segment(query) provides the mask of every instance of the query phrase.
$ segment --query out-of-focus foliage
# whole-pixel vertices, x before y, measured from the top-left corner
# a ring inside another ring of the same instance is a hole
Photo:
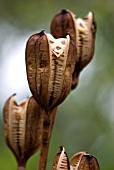
[[[30,35],[44,28],[49,33],[49,25],[53,16],[62,9],[69,9],[79,17],[83,17],[90,11],[94,11],[97,24],[97,35],[95,53],[94,58],[91,63],[85,68],[81,74],[79,84],[76,90],[70,93],[70,94],[66,100],[60,107],[58,111],[51,141],[49,154],[48,167],[47,169],[50,170],[55,156],[59,149],[59,146],[63,144],[70,158],[75,153],[84,150],[96,156],[102,170],[114,170],[114,163],[113,159],[114,155],[114,93],[114,35],[114,0],[88,0],[84,1],[80,0],[46,0],[39,1],[37,0],[0,0],[0,72],[1,82],[0,89],[0,109],[2,114],[3,102],[13,93],[17,92],[19,96],[19,99],[25,98],[30,95],[26,78],[26,73],[23,67],[25,67],[24,58],[25,48],[25,44]],[[16,169],[16,163],[14,158],[4,143],[3,134],[2,116],[1,115],[0,128],[0,170]],[[29,160],[27,168],[28,170],[37,169],[38,153]],[[12,74],[10,74],[10,70],[9,63],[15,63],[11,65],[13,70]],[[23,69],[24,71],[20,77],[18,75]],[[20,54],[20,58],[16,56]],[[23,81],[23,75],[25,76]],[[10,85],[13,88],[9,88]]]

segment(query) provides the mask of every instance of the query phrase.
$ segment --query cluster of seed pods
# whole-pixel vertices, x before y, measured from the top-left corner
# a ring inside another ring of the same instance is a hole
[[[50,30],[51,34],[46,34],[44,30],[40,32],[33,35],[28,39],[26,47],[26,65],[27,77],[30,89],[33,96],[29,98],[25,101],[20,104],[17,104],[14,98],[14,95],[9,98],[6,102],[4,109],[4,132],[7,145],[11,149],[15,156],[18,164],[18,170],[26,170],[26,163],[29,157],[39,149],[40,151],[40,156],[38,170],[45,170],[46,166],[49,144],[54,122],[57,109],[59,105],[63,102],[70,92],[73,89],[77,86],[80,73],[85,66],[90,62],[92,58],[94,53],[94,49],[96,30],[96,25],[94,19],[93,13],[89,12],[87,16],[83,19],[79,18],[75,18],[75,15],[71,11],[67,10],[62,10],[59,14],[55,15],[51,23]],[[59,161],[53,165],[53,170],[62,170],[60,169],[69,170],[96,170],[100,169],[97,166],[95,167],[88,166],[88,169],[81,165],[84,161],[81,161],[80,166],[84,168],[71,167],[69,161],[65,161],[65,166],[59,167]],[[64,149],[62,149],[60,156],[65,154]],[[88,159],[89,156],[84,153],[83,155]],[[72,158],[71,163],[72,165]]]
[[[97,159],[93,156],[89,154],[88,154],[85,152],[81,152],[77,153],[70,158],[72,159],[69,159],[64,147],[60,147],[60,151],[55,158],[55,161],[54,159],[52,170],[64,170],[62,169],[67,170],[99,170],[99,165]]]
[[[51,34],[56,38],[64,37],[69,33],[76,46],[77,50],[77,60],[73,74],[72,85],[72,89],[73,89],[77,86],[78,82],[79,75],[82,70],[91,60],[94,54],[94,50],[96,33],[96,23],[94,19],[94,14],[91,12],[89,12],[87,16],[84,19],[80,18],[75,18],[75,16],[71,11],[67,10],[62,10],[61,12],[54,16],[53,20],[52,18],[51,26],[50,31],[51,29]]]

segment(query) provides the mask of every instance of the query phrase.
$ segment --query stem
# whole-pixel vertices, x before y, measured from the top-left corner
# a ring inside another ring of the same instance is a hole
[[[26,170],[26,167],[20,166],[19,165],[17,170]]]
[[[17,170],[26,170],[26,165],[20,165],[18,164]]]
[[[43,116],[43,125],[42,140],[40,154],[39,164],[38,166],[38,170],[44,170],[46,169],[46,165],[48,156],[48,153],[50,141],[51,136],[53,127],[56,114],[57,108],[54,108],[53,110],[47,113],[43,112],[44,116],[43,114],[44,118]]]
[[[19,164],[18,165],[17,170],[26,170],[26,162],[21,161],[17,163]]]

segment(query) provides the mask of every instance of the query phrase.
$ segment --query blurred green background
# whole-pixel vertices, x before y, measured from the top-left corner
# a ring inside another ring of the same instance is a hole
[[[20,101],[31,95],[30,94],[26,77],[25,62],[25,50],[26,42],[30,35],[44,29],[49,33],[50,23],[53,16],[62,9],[68,9],[75,13],[77,17],[84,17],[90,11],[94,12],[97,23],[97,35],[95,53],[92,62],[82,71],[77,89],[70,93],[70,94],[65,101],[59,108],[57,113],[55,125],[53,131],[50,147],[47,170],[51,170],[53,160],[59,150],[59,146],[64,146],[69,157],[79,151],[86,151],[96,156],[100,164],[101,170],[114,170],[114,65],[114,22],[114,0],[66,0],[40,0],[42,1],[34,0],[0,0],[0,79],[1,77],[0,86],[0,110],[1,114],[0,121],[0,170],[15,170],[17,167],[15,160],[12,154],[5,144],[3,134],[3,126],[2,109],[7,98],[14,93],[17,93],[17,101]],[[28,160],[27,170],[37,170],[38,154],[36,154]]]

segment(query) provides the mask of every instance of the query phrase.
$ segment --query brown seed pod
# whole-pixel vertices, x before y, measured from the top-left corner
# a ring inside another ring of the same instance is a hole
[[[82,157],[82,156],[86,154],[86,152],[81,152],[77,153],[71,157],[70,162],[71,168],[75,170],[79,165],[80,161]]]
[[[83,19],[80,18],[76,19],[77,36],[77,49],[78,57],[80,62],[79,67],[79,71],[81,71],[91,60],[93,56],[94,52],[95,39],[96,33],[96,24],[94,20],[94,16],[92,12],[89,12],[87,16]]]
[[[100,170],[99,165],[97,160],[94,156],[87,154],[85,155],[83,155],[80,161],[79,165],[78,170]]]
[[[4,108],[3,117],[4,115],[4,133],[6,142],[8,146],[12,151],[15,156],[19,167],[24,167],[26,166],[26,162],[31,155],[35,152],[37,151],[40,146],[41,141],[41,137],[43,121],[41,117],[41,110],[37,103],[36,102],[33,97],[28,98],[28,99],[23,102],[19,104],[17,104],[14,98],[14,95],[7,100],[5,105]]]
[[[62,147],[60,147],[61,150],[60,151],[57,155],[53,163],[52,170],[70,170],[70,167],[69,160],[64,148]]]
[[[51,22],[50,30],[52,35],[56,38],[61,38],[61,37],[65,38],[68,33],[69,32],[71,36],[75,43],[76,43],[76,29],[75,20],[75,16],[71,11],[67,10],[63,9],[65,10],[63,10],[59,13],[54,16]]]
[[[93,156],[89,154],[88,154],[85,152],[81,152],[77,153],[71,157],[71,158],[69,161],[66,151],[65,153],[65,149],[62,147],[60,147],[61,150],[60,151],[57,155],[53,163],[53,165],[52,170],[100,170],[100,169],[97,159]]]
[[[97,159],[93,156],[89,154],[88,154],[85,152],[80,152],[76,154],[70,159],[70,162],[71,170],[100,170],[99,165]]]
[[[77,86],[80,72],[81,72],[84,67],[90,62],[92,58],[94,53],[94,49],[96,32],[96,24],[94,18],[94,16],[92,12],[89,12],[87,16],[83,19],[79,18],[75,18],[75,16],[71,11],[67,10],[62,10],[59,14],[55,15],[51,23],[51,27],[50,29],[53,36],[57,38],[64,37],[69,32],[71,36],[71,37],[75,43],[77,48],[77,56],[78,62],[76,62],[75,69],[73,76],[72,89],[73,89]]]
[[[52,109],[57,106],[62,102],[64,101],[71,89],[72,80],[72,76],[76,62],[76,48],[73,42],[68,35],[64,38],[56,39],[52,36],[49,34],[45,34],[43,30],[42,32],[41,32],[30,37],[27,43],[26,50],[26,64],[27,76],[30,88],[33,95],[37,102],[46,110]]]

